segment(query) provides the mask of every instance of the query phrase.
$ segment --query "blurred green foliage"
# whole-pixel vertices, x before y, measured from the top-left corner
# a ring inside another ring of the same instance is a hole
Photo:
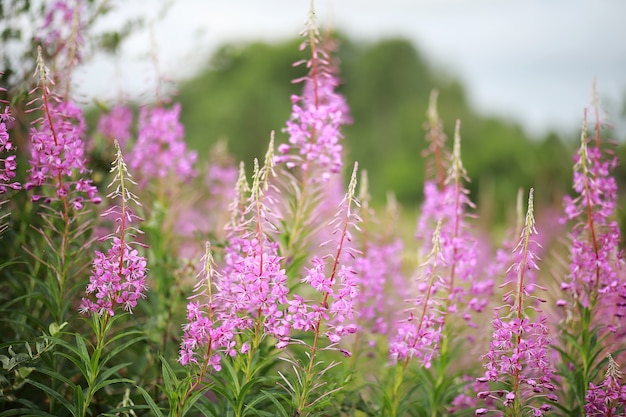
[[[542,138],[530,138],[520,126],[512,122],[479,114],[470,109],[463,86],[440,69],[431,67],[410,42],[402,39],[388,39],[372,44],[356,43],[340,35],[337,54],[341,64],[342,91],[350,105],[354,123],[344,129],[347,162],[358,160],[361,167],[368,170],[374,200],[381,202],[388,190],[394,190],[401,203],[413,204],[421,199],[425,163],[421,154],[426,147],[423,128],[430,90],[439,89],[439,111],[451,147],[455,119],[461,119],[462,151],[465,166],[472,181],[469,185],[473,200],[484,204],[490,215],[503,216],[502,207],[512,207],[518,187],[537,187],[537,201],[552,201],[560,203],[560,197],[571,185],[572,154],[577,144],[575,139],[566,146],[554,133]],[[213,56],[206,69],[194,78],[181,84],[179,99],[183,106],[182,118],[189,144],[205,157],[213,141],[227,137],[231,152],[249,166],[254,158],[263,155],[271,130],[276,130],[278,144],[287,140],[287,135],[281,132],[290,113],[290,94],[299,94],[302,85],[289,83],[293,79],[304,75],[305,68],[292,66],[293,62],[307,57],[308,50],[299,52],[299,39],[272,45],[261,43],[222,46]]]

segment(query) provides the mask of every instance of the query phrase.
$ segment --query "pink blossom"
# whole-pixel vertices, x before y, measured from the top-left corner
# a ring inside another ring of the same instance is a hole
[[[598,136],[593,147],[587,136],[586,113],[582,129],[580,147],[575,159],[573,188],[576,193],[575,197],[564,197],[565,220],[575,222],[571,232],[570,269],[568,276],[562,287],[578,302],[586,307],[598,305],[608,314],[619,318],[623,313],[620,299],[626,297],[626,283],[619,272],[624,266],[619,247],[620,237],[619,224],[612,218],[616,207],[617,189],[616,181],[611,175],[611,171],[616,167],[617,159],[613,156],[606,154],[599,148],[600,142]],[[599,304],[599,300],[606,300]]]
[[[547,318],[541,314],[541,310],[534,306],[534,299],[525,288],[525,278],[528,271],[538,268],[534,251],[537,245],[533,238],[536,233],[533,206],[533,190],[531,189],[528,202],[528,210],[518,245],[515,250],[518,255],[510,270],[518,276],[516,280],[508,280],[502,285],[515,287],[504,295],[505,306],[495,310],[495,316],[492,322],[493,332],[489,350],[484,356],[485,375],[477,381],[500,383],[505,386],[504,396],[493,396],[493,398],[499,397],[503,407],[513,407],[516,402],[521,407],[530,407],[534,415],[542,416],[551,406],[542,402],[545,395],[555,389],[551,381],[553,372],[548,356],[548,350],[551,342],[548,336]],[[537,320],[525,311],[530,308],[539,313]],[[533,402],[541,402],[539,407],[533,407]],[[499,313],[502,309],[504,314]]]
[[[31,144],[31,154],[29,174],[29,181],[23,186],[28,190],[38,187],[48,187],[52,185],[55,189],[55,194],[47,193],[36,193],[32,195],[33,202],[42,199],[47,202],[55,200],[68,200],[75,210],[83,209],[84,202],[100,203],[101,199],[97,194],[97,189],[88,178],[83,178],[90,172],[86,165],[85,151],[83,138],[86,126],[81,109],[71,101],[63,101],[50,90],[48,84],[53,84],[48,78],[48,70],[43,63],[40,50],[38,61],[38,71],[41,83],[37,90],[41,94],[31,102],[41,102],[39,109],[41,115],[35,122],[30,132]]]
[[[111,241],[111,246],[106,253],[96,251],[89,283],[86,289],[87,297],[83,297],[79,310],[82,314],[89,313],[96,314],[101,316],[105,314],[114,316],[116,306],[121,306],[123,310],[130,312],[137,306],[137,301],[141,298],[145,298],[147,266],[146,260],[132,245],[131,240],[139,231],[132,223],[142,220],[133,213],[128,204],[132,203],[139,204],[137,197],[128,189],[129,185],[134,183],[128,171],[123,159],[119,143],[115,141],[116,149],[116,157],[111,170],[115,174],[111,186],[117,186],[107,197],[119,200],[119,205],[111,207],[102,216],[116,215],[117,228],[115,232],[103,238]],[[91,293],[95,297],[95,301],[90,297]]]
[[[117,140],[122,148],[125,149],[129,140],[131,137],[131,127],[133,120],[133,113],[131,109],[123,105],[117,105],[112,108],[110,112],[101,115],[98,123],[97,130],[101,135],[110,140]]]
[[[173,175],[181,181],[186,182],[197,175],[193,167],[197,159],[197,152],[189,151],[184,141],[184,129],[179,120],[181,108],[179,103],[168,109],[161,107],[149,108],[145,107],[140,110],[138,129],[138,139],[129,155],[129,165],[141,180],[140,184],[145,185],[149,179],[158,178],[164,178]]]
[[[20,182],[14,181],[16,174],[17,165],[16,160],[16,156],[13,154],[4,157],[0,157],[0,194],[5,194],[10,189],[17,190],[21,188]],[[0,115],[0,154],[14,151],[14,147],[10,139],[8,130],[11,126],[13,119],[9,112],[9,108],[7,105],[4,110]],[[4,89],[0,88],[0,92],[5,91]]]
[[[288,168],[300,167],[304,173],[314,169],[315,174],[307,173],[309,182],[327,182],[332,175],[340,172],[342,165],[341,154],[343,147],[341,143],[343,136],[340,131],[341,125],[351,122],[345,99],[335,91],[339,83],[336,65],[329,56],[335,46],[329,42],[319,45],[319,34],[313,21],[303,35],[308,39],[302,43],[301,48],[309,47],[311,51],[311,59],[294,64],[306,64],[310,72],[304,77],[293,81],[304,83],[302,96],[291,96],[292,113],[284,132],[289,133],[289,144],[281,144],[277,150],[282,154],[277,161],[286,163]]]

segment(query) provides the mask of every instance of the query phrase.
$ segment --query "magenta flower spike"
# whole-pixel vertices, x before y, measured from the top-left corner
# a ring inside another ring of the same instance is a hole
[[[271,197],[265,194],[271,187],[269,179],[273,174],[273,144],[272,140],[262,169],[255,160],[252,186],[248,187],[242,167],[237,187],[237,195],[232,208],[234,219],[230,225],[227,243],[224,249],[224,260],[218,271],[214,268],[209,245],[205,257],[205,277],[198,282],[188,307],[188,323],[182,327],[185,333],[181,347],[179,361],[184,365],[192,363],[204,366],[208,363],[218,372],[221,366],[220,354],[231,356],[248,353],[252,349],[256,349],[262,338],[269,335],[280,341],[289,337],[289,328],[283,320],[283,310],[287,303],[287,277],[282,266],[282,258],[278,253],[278,245],[267,237],[266,231],[271,232],[273,228],[270,220],[271,214],[264,201]],[[234,336],[250,330],[255,339],[237,346]],[[249,198],[244,197],[249,192]]]
[[[141,205],[136,196],[127,188],[131,184],[135,184],[123,159],[119,143],[115,142],[116,150],[116,158],[110,171],[115,175],[109,187],[116,187],[107,197],[111,199],[118,199],[119,205],[114,206],[104,212],[103,216],[116,215],[116,230],[103,239],[111,241],[111,246],[106,253],[96,251],[89,283],[79,309],[81,313],[114,316],[117,306],[131,313],[136,306],[139,299],[145,298],[147,266],[146,260],[133,245],[132,239],[141,232],[132,224],[142,220],[133,211],[129,204]]]
[[[138,136],[137,141],[129,155],[129,165],[133,171],[137,173],[141,186],[145,186],[148,180],[156,178],[161,179],[171,176],[182,182],[187,182],[197,175],[193,166],[197,159],[197,152],[188,150],[184,140],[184,128],[179,120],[181,108],[180,104],[176,103],[170,108],[159,107],[151,108],[144,107],[140,111],[138,126]]]
[[[573,198],[568,196],[564,197],[565,219],[576,222],[571,231],[570,271],[567,280],[563,282],[562,289],[571,295],[575,301],[580,303],[585,307],[596,307],[600,299],[607,300],[602,303],[610,315],[618,317],[623,316],[623,303],[620,298],[626,297],[626,284],[618,271],[624,267],[619,251],[620,233],[618,223],[613,217],[616,208],[617,188],[615,178],[611,176],[611,171],[617,166],[617,159],[602,152],[600,148],[599,125],[596,129],[597,137],[593,144],[587,137],[587,121],[585,112],[581,134],[581,145],[575,158],[574,173],[574,190],[577,195]]]
[[[442,332],[444,317],[441,313],[441,307],[443,300],[436,296],[437,289],[445,285],[443,279],[439,274],[445,265],[441,249],[441,222],[438,222],[432,237],[432,249],[421,269],[420,275],[418,279],[418,289],[420,293],[418,297],[410,301],[413,305],[408,311],[408,318],[396,324],[395,334],[390,338],[389,351],[389,357],[392,363],[401,363],[405,369],[411,359],[416,358],[419,363],[426,368],[430,368],[432,360],[435,356],[439,348]]]
[[[85,202],[99,203],[101,199],[97,194],[97,189],[85,175],[89,173],[86,162],[83,138],[86,125],[80,108],[70,101],[64,101],[49,88],[55,85],[49,76],[49,71],[45,64],[39,47],[37,73],[40,82],[38,86],[31,94],[37,91],[39,95],[28,104],[39,102],[39,106],[31,111],[36,110],[41,111],[41,116],[34,121],[30,132],[31,142],[31,154],[29,174],[29,181],[23,186],[28,190],[38,187],[42,187],[41,193],[34,193],[31,200],[36,201],[42,199],[46,202],[62,200],[66,214],[70,205],[76,210],[82,209]],[[44,192],[47,187],[55,187],[55,194]]]
[[[495,316],[492,322],[493,332],[489,352],[483,356],[486,370],[484,375],[476,381],[496,383],[494,390],[479,392],[479,399],[494,401],[507,411],[507,415],[518,416],[526,415],[543,416],[545,412],[550,410],[551,406],[546,400],[557,400],[552,392],[555,388],[551,381],[553,372],[548,355],[550,343],[547,319],[536,306],[538,299],[527,290],[526,275],[530,270],[538,269],[537,258],[534,254],[537,243],[532,238],[536,234],[533,204],[533,189],[530,189],[527,212],[519,243],[515,249],[519,260],[512,265],[507,274],[507,278],[503,286],[514,287],[503,295],[505,305],[495,310]],[[491,410],[484,408],[478,408],[474,415],[485,415]]]
[[[341,143],[343,136],[340,130],[342,125],[351,122],[349,111],[345,98],[335,91],[340,82],[336,75],[338,70],[330,55],[334,48],[332,41],[320,42],[320,35],[316,25],[314,13],[312,11],[307,27],[302,34],[305,38],[299,49],[310,48],[311,59],[295,62],[295,66],[305,64],[309,71],[306,76],[293,81],[293,83],[304,82],[302,96],[291,96],[292,108],[291,116],[284,131],[289,134],[289,143],[280,145],[277,150],[281,155],[277,159],[291,169],[300,167],[305,182],[328,182],[332,175],[340,172],[342,165],[341,154],[343,147]]]
[[[17,190],[21,189],[21,184],[17,181],[15,181],[17,165],[16,160],[16,156],[12,152],[16,149],[10,139],[9,130],[12,126],[14,119],[11,115],[10,110],[8,105],[5,105],[4,110],[1,109],[0,116],[0,194],[4,194],[8,192],[9,189]],[[0,92],[7,91],[0,87]],[[6,103],[0,100],[0,104],[6,104]],[[10,153],[9,155],[5,155],[5,153]]]
[[[126,149],[127,144],[131,136],[131,127],[133,120],[133,114],[132,109],[123,105],[116,105],[107,113],[101,115],[97,127],[98,132],[104,137],[112,141],[116,140],[119,142],[121,149]]]
[[[199,278],[194,288],[194,293],[187,306],[187,323],[183,325],[183,337],[180,348],[178,361],[185,366],[193,364],[200,365],[205,371],[210,368],[216,371],[221,371],[221,351],[234,354],[236,323],[230,320],[219,320],[216,310],[219,306],[213,294],[216,279],[219,279],[219,274],[215,268],[210,242],[207,242],[203,263],[203,268],[199,274]]]
[[[587,392],[585,408],[586,417],[614,417],[626,415],[626,384],[621,383],[622,374],[618,365],[610,354],[608,356],[608,365],[605,379],[598,385],[591,383]]]

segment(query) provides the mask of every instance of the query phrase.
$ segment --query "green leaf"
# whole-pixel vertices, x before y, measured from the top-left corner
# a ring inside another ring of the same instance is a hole
[[[204,397],[205,393],[211,388],[207,386],[206,386],[202,388],[194,391],[194,393],[189,397],[187,399],[184,405],[183,406],[182,415],[185,415],[200,399]]]
[[[144,398],[144,401],[145,399],[147,405],[152,412],[153,416],[158,417],[165,417],[165,415],[154,401],[151,396],[145,389],[140,386],[136,385],[135,387],[136,387]]]
[[[276,397],[267,391],[261,389],[261,393],[275,405],[277,410],[278,411],[280,416],[285,417],[290,417],[288,412],[287,411]]]
[[[121,363],[114,366],[105,370],[99,374],[97,380],[101,380],[100,381],[108,379],[110,376],[116,373],[121,369],[127,367],[127,366],[132,364],[132,362],[129,362],[125,363]]]
[[[51,397],[57,400],[61,404],[75,417],[80,417],[76,408],[64,397],[59,393],[50,387],[33,380],[27,378],[26,382],[43,391]]]
[[[166,391],[171,392],[176,392],[179,382],[174,372],[169,363],[164,357],[160,355],[159,357],[161,361],[162,365],[162,375],[165,385]]]
[[[75,387],[74,385],[74,395],[73,399],[77,409],[77,413],[79,416],[83,416],[86,414],[85,411],[88,411],[83,409],[85,406],[89,407],[89,404],[85,405],[85,396],[83,390],[81,386],[76,385]]]
[[[94,394],[104,387],[115,384],[120,383],[126,383],[133,384],[136,382],[132,380],[127,378],[116,378],[114,379],[107,379],[100,382],[93,387],[93,394]]]
[[[64,352],[62,352],[56,351],[58,352],[54,352],[54,354],[65,358],[76,366],[84,377],[87,378],[87,376],[90,372],[90,370],[85,366],[84,361],[71,355]]]
[[[64,385],[74,390],[75,384],[66,377],[63,375],[53,370],[43,367],[37,367],[36,371],[45,375],[47,375],[59,381]]]
[[[136,337],[118,345],[107,354],[101,362],[101,366],[107,363],[118,354],[138,342],[145,339],[145,336],[141,335],[143,336]],[[130,334],[132,333],[127,333]]]

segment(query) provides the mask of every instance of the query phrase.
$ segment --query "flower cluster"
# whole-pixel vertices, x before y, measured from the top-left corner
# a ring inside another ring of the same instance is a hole
[[[251,192],[242,211],[235,214],[236,219],[231,226],[225,249],[224,262],[218,273],[214,268],[210,246],[207,246],[204,262],[204,276],[197,282],[192,299],[188,306],[188,323],[183,326],[184,335],[180,350],[179,362],[184,365],[191,363],[207,363],[215,370],[220,370],[220,351],[232,356],[238,354],[234,335],[249,331],[254,334],[253,344],[259,343],[259,338],[271,336],[279,340],[288,340],[290,327],[284,320],[284,309],[288,296],[287,277],[282,266],[282,258],[278,254],[278,245],[267,238],[264,229],[272,229],[267,208],[264,201],[272,197],[264,195],[269,188],[269,178],[273,171],[273,141],[271,141],[264,167],[260,170],[256,159],[252,188],[238,186],[242,199],[246,193]],[[238,348],[241,353],[249,352],[250,344],[246,342]],[[239,183],[247,183],[243,171]],[[240,210],[239,204],[233,204],[233,211]]]
[[[448,173],[444,183],[439,185],[432,181],[426,182],[424,187],[425,197],[421,215],[419,219],[416,236],[419,241],[425,242],[428,234],[432,235],[433,224],[440,223],[439,237],[441,244],[441,255],[447,271],[439,271],[444,280],[435,283],[436,287],[441,287],[446,293],[447,300],[444,308],[447,315],[459,313],[470,325],[475,326],[472,320],[471,312],[480,312],[485,308],[487,300],[493,292],[493,282],[489,276],[480,279],[478,258],[479,258],[478,242],[472,234],[466,218],[470,216],[468,212],[474,206],[463,183],[469,180],[461,159],[460,142],[460,121],[456,123],[453,150],[448,168]],[[423,244],[421,250],[425,252],[433,248],[427,244]]]
[[[179,362],[184,366],[192,364],[201,364],[207,367],[211,367],[216,371],[221,371],[221,361],[220,350],[233,356],[237,353],[234,348],[235,344],[236,323],[229,320],[221,320],[214,311],[222,305],[214,300],[213,293],[214,280],[220,275],[216,272],[210,245],[207,241],[205,254],[203,258],[203,268],[199,275],[199,279],[194,289],[194,294],[187,306],[187,322],[183,326],[183,336],[179,352]]]
[[[115,141],[116,149],[116,157],[111,170],[115,175],[110,187],[115,185],[116,189],[107,196],[112,199],[119,198],[120,205],[112,207],[104,212],[103,216],[115,215],[117,226],[115,232],[103,238],[112,240],[111,248],[105,253],[97,251],[93,263],[92,274],[86,289],[86,294],[94,294],[95,302],[87,297],[83,297],[80,307],[80,312],[101,315],[107,314],[111,316],[115,315],[115,307],[119,305],[125,310],[131,312],[136,305],[138,300],[145,297],[147,266],[146,259],[139,254],[138,250],[133,248],[128,240],[134,238],[136,233],[141,232],[130,224],[141,220],[128,205],[132,202],[140,206],[137,198],[128,188],[128,184],[135,184],[130,175],[124,162],[119,144]]]
[[[609,362],[605,380],[601,384],[597,385],[590,383],[589,389],[586,396],[585,413],[587,417],[620,416],[626,414],[626,384],[621,384],[621,373],[619,369],[619,365],[615,362],[612,356],[608,355]]]
[[[116,139],[124,150],[131,136],[131,127],[133,120],[133,112],[129,107],[122,105],[116,105],[109,112],[102,115],[98,121],[97,130],[102,136],[112,141]]]
[[[76,173],[86,176],[89,172],[86,166],[85,150],[83,139],[86,124],[81,109],[72,102],[62,100],[50,90],[48,84],[53,85],[48,75],[48,71],[43,62],[40,48],[38,58],[38,71],[40,78],[39,90],[41,95],[35,98],[31,103],[41,101],[38,110],[43,114],[33,123],[38,127],[33,127],[30,132],[31,142],[31,154],[29,175],[29,181],[24,185],[27,190],[36,187],[54,185],[56,192],[54,196],[42,194],[32,194],[33,201],[43,199],[47,202],[57,199],[70,202],[75,210],[81,210],[85,201],[97,203],[101,201],[97,194],[97,189],[92,183],[91,179],[85,178],[74,179]]]
[[[189,151],[184,141],[184,129],[179,120],[181,108],[179,103],[168,109],[163,107],[149,108],[145,107],[140,110],[137,141],[129,155],[129,165],[141,180],[141,184],[145,185],[148,179],[157,178],[164,178],[170,175],[174,175],[181,181],[187,181],[197,175],[193,167],[198,155],[195,151]]]
[[[260,318],[266,333],[280,339],[289,335],[281,320],[282,316],[281,305],[286,305],[288,290],[286,285],[287,277],[281,263],[282,258],[278,254],[278,246],[273,242],[265,242],[262,248],[257,238],[245,239],[231,239],[225,250],[225,264],[222,269],[219,281],[219,290],[215,295],[221,306],[219,313],[220,319],[234,321],[238,329],[251,329]]]
[[[371,333],[388,334],[391,329],[397,307],[397,299],[393,296],[400,291],[403,286],[401,284],[394,286],[402,278],[401,265],[402,241],[397,239],[387,243],[373,243],[368,246],[367,251],[355,259],[353,269],[359,282],[359,293],[356,301],[359,323],[366,323]]]
[[[413,300],[408,300],[413,304],[408,312],[410,317],[396,324],[395,334],[390,338],[389,349],[389,356],[392,363],[403,361],[405,367],[412,358],[417,358],[420,364],[426,368],[430,368],[432,360],[435,356],[440,344],[445,318],[441,313],[442,301],[435,296],[436,288],[441,285],[443,280],[439,273],[441,268],[445,266],[441,250],[441,240],[440,236],[441,222],[438,223],[432,238],[432,249],[421,269],[418,286],[419,296]]]
[[[533,209],[533,190],[531,189],[528,202],[528,209],[519,244],[516,250],[519,254],[520,261],[513,264],[504,286],[513,284],[515,288],[504,295],[505,306],[495,310],[495,316],[492,322],[493,334],[488,353],[483,356],[486,370],[484,376],[478,379],[479,382],[501,383],[499,387],[494,390],[479,392],[478,398],[495,400],[501,403],[504,408],[520,410],[527,409],[535,416],[541,416],[551,409],[551,405],[545,402],[544,397],[555,402],[557,397],[552,393],[555,388],[551,381],[553,372],[548,356],[549,343],[547,319],[536,306],[528,304],[530,300],[539,300],[528,292],[525,280],[527,271],[538,268],[534,248],[536,244],[532,237],[536,233]],[[474,415],[485,415],[489,410],[484,408],[478,408]],[[527,312],[528,308],[539,313],[538,319],[534,319]],[[499,314],[502,309],[510,310],[504,315]],[[540,403],[538,407],[532,405],[535,401]]]
[[[13,154],[0,159],[0,194],[5,194],[10,189],[17,190],[21,188],[20,182],[14,181],[16,174],[16,170],[17,166],[16,161],[16,156]],[[2,113],[0,113],[0,155],[2,155],[6,152],[10,152],[14,150],[14,146],[10,140],[8,130],[11,126],[13,119],[9,111],[9,107],[7,105]],[[0,87],[0,92],[3,91]]]
[[[303,34],[307,39],[301,44],[301,49],[309,47],[311,51],[311,59],[298,62],[294,65],[305,64],[309,70],[308,75],[293,82],[304,82],[303,96],[291,96],[292,113],[284,131],[289,134],[289,144],[281,144],[278,149],[282,156],[277,159],[286,163],[289,168],[299,166],[305,173],[314,168],[317,174],[308,176],[308,181],[328,181],[332,175],[340,172],[342,165],[341,154],[342,150],[340,126],[350,122],[349,111],[344,97],[335,91],[339,83],[336,65],[331,61],[330,54],[334,46],[330,41],[320,44],[319,33],[312,13],[307,29]],[[297,150],[298,155],[288,155],[291,150]]]
[[[132,249],[130,245],[123,243],[120,239],[114,238],[110,249],[105,253],[97,251],[93,263],[92,275],[90,277],[90,282],[85,290],[87,294],[94,294],[96,302],[84,297],[79,310],[83,313],[89,312],[100,316],[107,314],[111,316],[115,315],[114,307],[119,304],[123,309],[132,313],[132,309],[136,306],[139,299],[145,297],[144,293],[146,289],[146,259],[140,255],[136,249]]]
[[[354,268],[354,259],[359,256],[359,251],[352,247],[352,230],[361,220],[355,209],[359,204],[355,197],[357,164],[355,164],[347,192],[339,206],[339,210],[328,226],[333,230],[333,236],[321,244],[321,248],[330,248],[331,254],[312,257],[310,266],[306,267],[301,281],[319,293],[323,299],[319,302],[310,302],[300,295],[294,294],[289,300],[283,321],[285,328],[314,333],[314,346],[316,346],[318,338],[323,333],[334,347],[344,336],[355,333],[357,329],[354,319],[354,305],[358,292],[358,282]],[[277,347],[284,347],[289,344],[290,338],[282,337]],[[349,351],[343,351],[347,356]]]
[[[617,273],[623,261],[619,257],[619,244],[620,238],[619,225],[612,217],[616,207],[617,185],[610,171],[615,168],[617,161],[615,157],[607,157],[600,148],[599,135],[595,141],[595,147],[591,144],[587,136],[586,113],[582,129],[580,147],[575,159],[573,185],[577,196],[573,198],[566,196],[564,200],[566,220],[571,220],[577,222],[571,230],[570,278],[562,284],[563,288],[585,307],[594,306],[599,298],[615,296],[626,296],[626,284]],[[618,314],[615,302],[611,314]],[[599,133],[599,126],[595,131]]]
[[[80,11],[83,6],[82,0],[56,0],[49,3],[46,9],[44,20],[37,35],[38,40],[45,45],[57,50],[64,48],[72,35],[72,31],[75,31],[75,36],[80,36],[80,30],[76,30],[75,26],[80,24],[78,17]],[[74,40],[75,42],[80,40]]]

